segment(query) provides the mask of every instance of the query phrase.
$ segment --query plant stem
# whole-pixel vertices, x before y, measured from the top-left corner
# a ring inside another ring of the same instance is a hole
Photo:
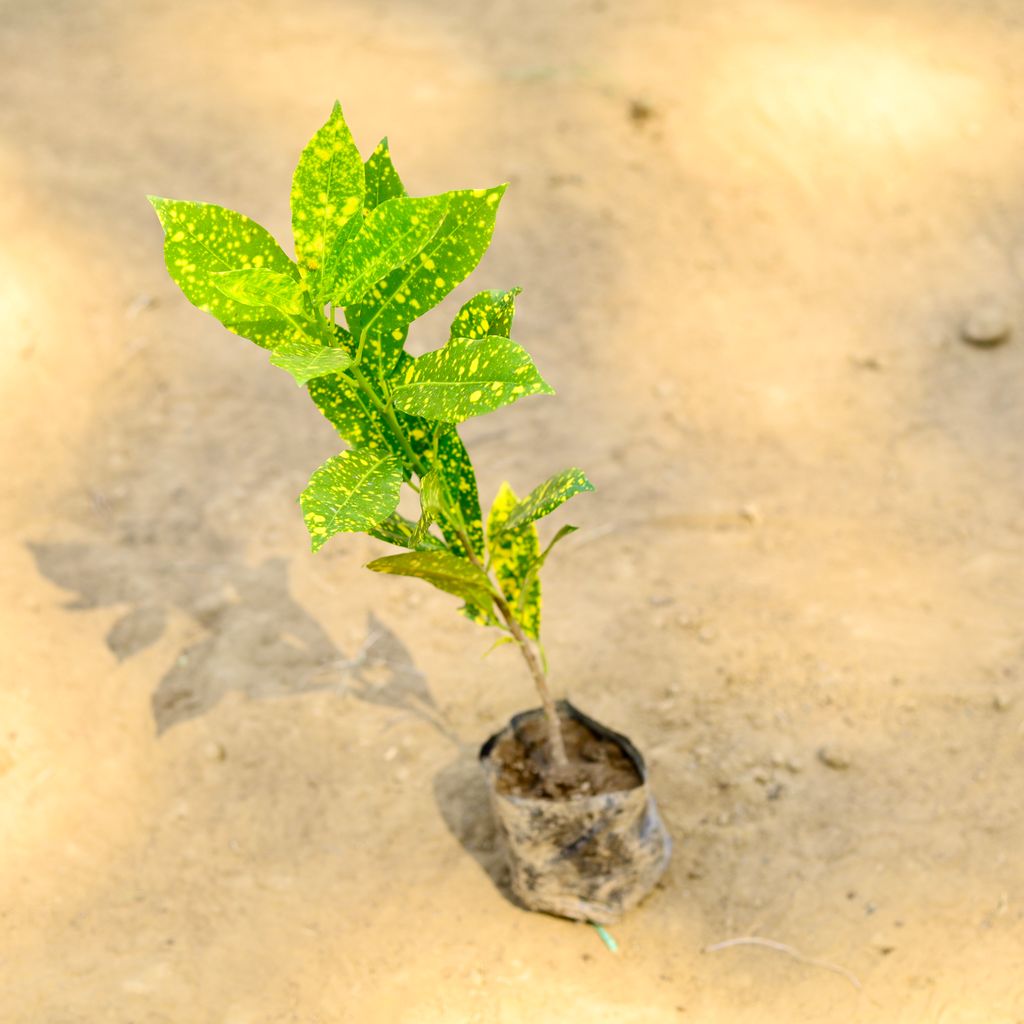
[[[555,704],[552,698],[546,675],[534,649],[523,632],[521,627],[504,597],[496,597],[495,602],[511,633],[516,641],[530,671],[540,696],[548,727],[548,735],[552,759],[556,769],[562,770],[568,768],[568,763],[561,726]]]
[[[552,760],[557,770],[566,770],[568,763],[561,726],[544,669],[534,649],[499,586],[494,584],[494,601],[512,636],[515,640],[532,676],[541,700],[548,727],[548,735]],[[487,573],[470,546],[468,537],[460,531],[459,536],[472,563],[483,572]]]
[[[489,572],[476,556],[466,530],[460,507],[452,501],[449,518],[461,524],[455,531],[471,563],[483,572],[491,583],[495,605],[517,644],[531,674],[540,697],[547,724],[551,757],[556,771],[566,771],[568,763],[561,726],[542,663],[522,628],[500,585],[491,581]],[[347,370],[392,429],[409,460],[411,467],[421,479],[430,469],[415,452],[390,403],[382,402],[359,366],[366,331],[365,327],[360,335],[356,360]]]

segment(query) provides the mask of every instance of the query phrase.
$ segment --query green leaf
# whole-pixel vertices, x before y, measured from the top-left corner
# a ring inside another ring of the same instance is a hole
[[[317,551],[329,537],[341,532],[367,531],[395,512],[404,475],[401,462],[394,456],[380,450],[348,450],[329,459],[315,471],[300,499],[305,521],[311,536],[313,551]]]
[[[503,483],[493,504],[488,519],[488,548],[491,566],[506,597],[525,633],[535,639],[540,635],[541,589],[534,567],[541,557],[539,539],[532,521],[515,529],[507,529],[508,516],[518,504],[518,500],[507,483]]]
[[[443,484],[436,469],[431,469],[420,478],[419,491],[421,514],[419,521],[415,529],[410,547],[417,548],[429,533],[430,526],[436,521],[445,509],[446,501]]]
[[[308,384],[308,393],[325,418],[333,425],[343,439],[354,448],[374,448],[398,453],[402,448],[383,418],[372,404],[348,378],[335,374],[311,379]]]
[[[364,210],[370,211],[382,203],[390,199],[407,195],[403,184],[393,164],[389,150],[388,140],[384,137],[365,163],[365,183]]]
[[[311,278],[311,292],[318,297],[322,294],[322,276],[326,260],[346,226],[362,208],[365,184],[363,163],[342,113],[340,105],[336,103],[329,119],[303,150],[292,179],[291,198],[292,222],[297,259],[300,269]]]
[[[536,488],[511,511],[506,522],[505,529],[512,530],[549,514],[576,494],[594,491],[594,487],[581,469],[573,467],[553,476]]]
[[[296,315],[304,312],[305,289],[301,283],[292,276],[261,268],[214,272],[213,282],[224,294],[240,303],[255,306],[267,306],[288,314]]]
[[[437,231],[416,257],[392,272],[368,292],[354,310],[346,309],[346,316],[353,315],[357,321],[383,335],[404,327],[436,305],[472,272],[490,243],[498,206],[506,186],[496,188],[448,192],[449,204],[445,217]]]
[[[164,253],[169,274],[192,304],[216,317],[225,327],[265,348],[270,348],[280,341],[301,339],[304,335],[277,310],[264,305],[255,305],[227,296],[218,284],[220,274],[231,271],[265,269],[299,281],[299,271],[266,230],[244,215],[217,205],[149,196],[165,232]]]
[[[450,340],[443,348],[417,357],[407,369],[393,393],[394,405],[401,410],[444,422],[459,422],[473,416],[489,412],[529,395],[555,393],[537,371],[530,357],[522,347],[506,338],[489,337],[475,341],[458,338]]]
[[[347,377],[335,374],[309,380],[308,393],[321,412],[335,428],[343,439],[353,448],[379,448],[389,451],[401,460],[405,458],[402,447],[392,429],[373,402]],[[354,357],[355,350],[351,336],[335,325],[334,341]],[[377,374],[372,363],[367,365],[376,349],[368,345],[363,357],[371,387]]]
[[[484,551],[484,533],[476,478],[468,452],[454,427],[444,430],[438,438],[436,453],[431,442],[432,434],[426,421],[399,412],[400,421],[411,424],[413,446],[419,456],[439,474],[449,497],[458,506],[459,516],[475,556],[482,559]],[[465,547],[456,533],[459,521],[442,516],[440,523],[450,548],[458,554],[465,554]]]
[[[372,285],[396,268],[404,264],[421,251],[438,229],[444,218],[449,200],[447,194],[420,198],[398,197],[387,200],[374,208],[364,220],[358,232],[330,254],[325,271],[325,288],[334,304],[346,307],[358,301]]]
[[[431,470],[420,479],[420,498],[421,506],[424,516],[435,518],[444,511],[446,500],[444,484],[437,469]]]
[[[325,375],[340,373],[352,365],[352,358],[345,349],[338,347],[326,347],[312,342],[305,345],[290,343],[275,350],[270,359],[272,364],[285,370],[292,376],[300,387],[312,380]]]
[[[416,538],[417,525],[396,512],[368,531],[373,537],[400,547],[404,547],[417,550],[444,550],[444,545],[440,540],[428,532],[421,537]]]
[[[412,552],[380,558],[368,563],[367,568],[377,572],[422,578],[437,588],[457,596],[468,602],[486,607],[490,606],[492,599],[489,583],[485,574],[466,560],[446,551],[430,552]]]
[[[517,287],[507,291],[491,290],[479,293],[464,304],[452,322],[450,330],[450,338],[460,338],[477,339],[487,337],[509,337],[515,310],[515,299],[523,289]]]

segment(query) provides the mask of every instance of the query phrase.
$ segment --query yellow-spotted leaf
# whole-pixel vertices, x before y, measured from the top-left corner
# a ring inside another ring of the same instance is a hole
[[[303,273],[309,276],[311,293],[318,297],[322,295],[322,277],[326,260],[344,229],[362,208],[365,184],[363,163],[342,113],[340,105],[336,103],[329,119],[304,149],[293,176],[291,194],[292,225],[298,264]]]
[[[304,518],[312,540],[312,550],[316,551],[332,536],[338,533],[367,531],[383,521],[395,511],[404,477],[402,464],[396,457],[384,451],[372,449],[348,450],[329,459],[315,471],[300,498]]]
[[[317,378],[342,372],[352,365],[353,360],[345,349],[338,347],[326,347],[314,342],[307,343],[289,343],[275,350],[271,356],[270,362],[290,373],[300,387]]]
[[[509,337],[515,310],[515,299],[523,289],[517,287],[507,291],[491,290],[479,293],[464,304],[454,319],[450,329],[450,338],[480,339],[486,337]]]
[[[402,516],[396,512],[368,531],[371,536],[396,546],[425,551],[430,550],[444,550],[444,545],[440,540],[428,532],[424,532],[422,536],[416,538],[417,524]]]
[[[489,337],[474,341],[460,338],[451,339],[443,348],[416,358],[407,368],[393,392],[394,405],[403,411],[441,422],[460,422],[468,418],[495,410],[530,395],[555,393],[538,372],[527,352],[509,338]]]
[[[365,185],[364,210],[369,211],[389,199],[405,196],[407,193],[392,161],[389,149],[388,139],[384,137],[365,163]]]
[[[165,233],[164,251],[166,265],[170,275],[191,303],[214,316],[231,331],[249,339],[264,348],[272,348],[280,341],[300,339],[304,336],[280,311],[265,304],[242,301],[225,293],[220,284],[223,274],[239,271],[264,270],[298,282],[299,271],[266,230],[244,215],[217,205],[149,196]]]
[[[448,194],[417,198],[399,197],[386,200],[375,207],[366,217],[357,233],[330,254],[325,271],[325,289],[333,304],[346,307],[357,302],[372,285],[419,253],[437,231],[444,218],[449,201]]]
[[[507,600],[526,634],[535,639],[540,635],[541,591],[540,582],[534,568],[541,556],[539,541],[535,526],[531,521],[512,530],[507,527],[508,517],[519,501],[508,484],[504,482],[493,503],[488,519],[488,548],[491,567]]]
[[[370,562],[366,567],[376,572],[421,578],[438,588],[482,607],[490,607],[492,600],[489,581],[483,572],[466,560],[446,551],[412,552],[384,557]]]
[[[289,275],[262,268],[255,268],[217,272],[213,274],[213,283],[224,294],[240,303],[255,306],[266,306],[291,315],[303,314],[305,307],[305,290],[301,282]]]
[[[372,287],[352,309],[346,308],[346,315],[383,336],[403,328],[435,306],[473,271],[490,243],[498,206],[505,189],[504,185],[492,189],[464,190],[447,193],[449,201],[445,217],[437,231],[417,255]]]
[[[572,467],[553,476],[533,490],[528,496],[511,509],[505,523],[504,529],[513,530],[548,515],[576,494],[594,491],[595,488],[581,469]]]

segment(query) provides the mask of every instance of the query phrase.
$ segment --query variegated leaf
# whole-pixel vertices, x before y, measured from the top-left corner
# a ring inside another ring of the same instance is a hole
[[[264,269],[298,281],[299,271],[266,230],[243,214],[217,205],[149,196],[165,232],[164,253],[169,274],[192,304],[216,317],[225,327],[265,348],[287,340],[300,340],[305,336],[275,308],[240,301],[225,294],[218,285],[219,275],[230,271]]]
[[[340,373],[352,365],[352,358],[343,347],[326,347],[314,342],[305,345],[293,343],[280,346],[271,356],[270,362],[292,375],[298,385],[302,386],[314,379],[327,375]]]
[[[377,206],[390,199],[405,196],[407,193],[392,161],[389,149],[388,138],[383,138],[365,163],[365,185],[364,210],[371,211]]]
[[[311,537],[313,551],[317,551],[330,537],[340,532],[366,531],[380,523],[395,511],[404,477],[401,461],[385,451],[371,449],[348,450],[329,459],[315,471],[300,499],[305,521]]]
[[[421,537],[416,538],[417,525],[396,512],[368,531],[371,536],[396,546],[425,551],[430,550],[444,550],[444,545],[440,540],[428,532],[424,533]]]
[[[392,395],[396,408],[433,420],[455,423],[497,409],[530,395],[555,393],[540,375],[527,352],[509,338],[489,337],[475,341],[459,338],[451,339],[442,349],[419,356],[409,365]]]
[[[507,291],[491,290],[479,293],[464,304],[452,322],[450,330],[450,338],[480,339],[486,337],[510,337],[512,323],[515,310],[515,299],[523,290],[517,287]]]
[[[346,307],[357,302],[373,284],[420,252],[436,232],[444,218],[449,200],[447,195],[417,198],[399,197],[386,200],[375,207],[364,220],[357,233],[329,255],[325,273],[325,289],[334,305]]]
[[[366,567],[377,572],[421,578],[439,589],[481,606],[489,606],[492,600],[489,583],[485,574],[469,562],[447,551],[413,552],[383,557],[370,562]]]
[[[305,308],[305,290],[301,282],[289,275],[263,268],[254,268],[216,272],[211,276],[215,286],[226,295],[240,303],[255,306],[266,306],[287,314],[295,315],[302,314]]]
[[[549,514],[576,494],[593,491],[594,487],[581,469],[573,467],[553,476],[536,488],[509,513],[504,529],[512,530]]]
[[[508,602],[526,634],[535,639],[539,637],[541,606],[541,590],[539,578],[533,568],[541,556],[539,541],[535,526],[531,521],[514,529],[507,529],[508,516],[517,505],[517,498],[508,484],[504,482],[494,501],[488,519],[488,549],[491,567]]]
[[[322,296],[322,277],[326,260],[346,226],[362,208],[365,187],[363,162],[346,123],[339,104],[335,103],[331,116],[303,150],[293,176],[291,194],[292,225],[298,266],[308,277],[313,296]]]
[[[505,189],[504,185],[491,189],[455,191],[448,193],[449,203],[445,217],[437,231],[419,254],[371,288],[353,309],[346,309],[346,316],[351,316],[365,327],[385,336],[397,329],[401,329],[435,306],[473,271],[490,243],[498,206]]]

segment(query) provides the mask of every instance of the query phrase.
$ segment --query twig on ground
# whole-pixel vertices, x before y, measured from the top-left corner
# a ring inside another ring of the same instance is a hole
[[[703,948],[703,953],[710,953],[733,947],[744,945],[751,945],[760,946],[786,953],[798,961],[807,965],[819,967],[841,975],[849,981],[857,991],[861,990],[862,986],[858,978],[850,971],[838,965],[822,960],[805,956],[793,947],[781,942],[756,936],[746,936],[729,939]]]

